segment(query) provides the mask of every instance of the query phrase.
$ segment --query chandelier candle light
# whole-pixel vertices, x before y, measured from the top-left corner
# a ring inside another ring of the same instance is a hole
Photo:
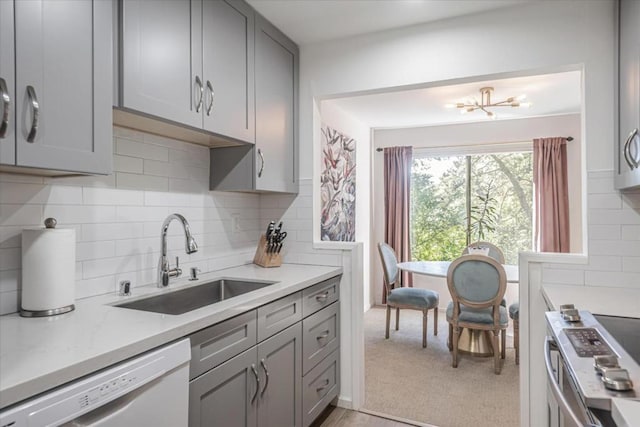
[[[484,87],[480,89],[481,97],[480,103],[476,100],[470,101],[463,103],[447,104],[446,108],[458,108],[462,114],[479,110],[483,111],[490,119],[496,119],[497,117],[496,113],[487,109],[489,107],[520,107],[527,108],[531,106],[531,103],[527,102],[522,102],[526,97],[526,95],[521,95],[517,97],[510,97],[502,101],[496,102],[491,102],[491,94],[494,89],[493,87]]]

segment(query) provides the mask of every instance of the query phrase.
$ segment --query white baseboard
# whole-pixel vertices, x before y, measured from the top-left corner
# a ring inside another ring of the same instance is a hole
[[[337,406],[346,409],[353,410],[353,403],[351,399],[349,398],[345,398],[339,395],[337,403],[336,407]]]

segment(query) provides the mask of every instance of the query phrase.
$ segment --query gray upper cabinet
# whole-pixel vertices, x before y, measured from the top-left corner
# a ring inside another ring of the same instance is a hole
[[[616,185],[618,189],[634,188],[640,186],[640,2],[636,0],[621,0],[619,4],[619,42],[618,115],[618,140],[616,146]]]
[[[255,121],[254,68],[253,10],[243,1],[169,0],[157,2],[142,0],[122,0],[120,11],[121,27],[120,50],[119,106],[127,110],[208,132],[233,140],[253,143],[255,138],[254,125]]]
[[[9,127],[1,145],[15,145],[15,155],[11,148],[1,147],[0,162],[8,165],[68,172],[107,174],[112,171],[112,126],[111,103],[112,62],[111,50],[112,6],[109,1],[69,1],[3,1],[0,5],[2,26],[0,30],[2,39],[0,43],[1,76],[11,99],[9,114]],[[14,18],[15,51],[12,60],[9,42],[12,28],[5,26]],[[15,76],[11,75],[11,66],[15,66]],[[13,17],[7,16],[14,7]]]
[[[14,36],[14,5],[12,1],[0,1],[0,105],[1,109],[0,114],[0,164],[15,164],[15,86],[14,71],[15,65]]]
[[[153,2],[145,0],[123,0],[120,9],[121,34],[120,57],[120,106],[165,119],[200,128],[202,124],[203,83],[201,53],[201,22],[198,3],[180,0]]]
[[[298,193],[298,167],[297,136],[298,116],[298,49],[295,44],[261,16],[256,13],[255,20],[255,146],[214,148],[210,152],[210,189],[221,191],[240,191]]]
[[[294,193],[298,191],[296,164],[297,155],[295,142],[297,129],[298,51],[297,46],[287,38],[277,29],[262,17],[257,16],[255,36],[256,40],[255,63],[256,119],[256,150],[255,154],[256,170],[256,189],[261,190]]]
[[[255,139],[254,123],[255,109],[254,82],[254,12],[246,3],[238,1],[206,1],[202,2],[202,51],[204,95],[204,128],[209,131],[244,141],[253,143]]]

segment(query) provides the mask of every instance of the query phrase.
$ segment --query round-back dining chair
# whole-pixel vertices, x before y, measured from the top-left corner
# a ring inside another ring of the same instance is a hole
[[[494,356],[494,369],[496,374],[501,373],[501,361],[505,356],[506,330],[508,326],[508,316],[507,309],[501,305],[506,288],[506,274],[501,264],[493,258],[483,255],[465,255],[452,262],[448,270],[447,283],[452,299],[447,308],[446,317],[449,324],[449,335],[452,348],[452,365],[455,369],[458,364],[458,342],[460,334],[462,328],[466,328],[493,332],[492,341]],[[498,337],[501,333],[502,351],[500,349]]]
[[[437,335],[439,294],[434,291],[425,289],[409,287],[403,287],[401,277],[401,273],[397,266],[398,262],[395,252],[392,247],[385,243],[379,243],[378,248],[382,263],[384,275],[384,284],[387,297],[386,320],[386,324],[385,339],[389,338],[390,317],[392,308],[396,308],[396,330],[399,330],[399,315],[400,309],[410,309],[423,311],[423,337],[422,344],[423,348],[427,346],[427,317],[429,309],[433,309],[434,313],[434,335]]]

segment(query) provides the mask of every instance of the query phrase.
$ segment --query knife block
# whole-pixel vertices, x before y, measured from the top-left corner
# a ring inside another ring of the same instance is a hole
[[[262,267],[277,267],[281,266],[282,262],[282,258],[280,253],[268,253],[267,251],[268,245],[265,234],[262,234],[259,241],[254,258],[253,263]]]

